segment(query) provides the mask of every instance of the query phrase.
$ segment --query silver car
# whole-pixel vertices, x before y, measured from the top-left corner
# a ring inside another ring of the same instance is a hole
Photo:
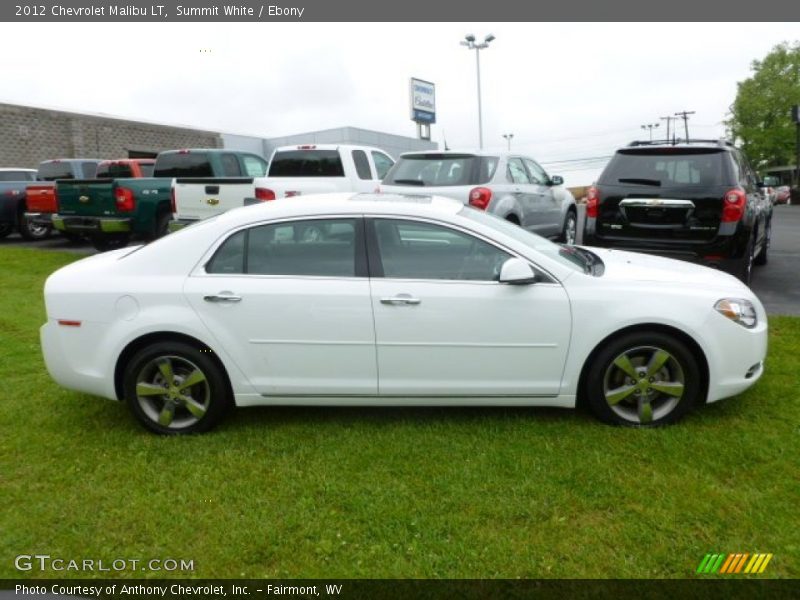
[[[549,176],[533,158],[510,153],[438,151],[404,153],[389,171],[381,184],[381,191],[396,193],[424,193],[450,197],[513,222],[534,233],[570,244],[575,242],[577,226],[577,213],[574,196],[564,186],[561,176]]]

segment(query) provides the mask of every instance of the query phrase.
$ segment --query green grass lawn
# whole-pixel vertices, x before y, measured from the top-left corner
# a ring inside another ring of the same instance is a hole
[[[388,409],[270,408],[239,409],[211,434],[178,438],[157,437],[139,428],[124,405],[58,388],[47,375],[39,350],[38,329],[44,320],[42,285],[48,273],[77,258],[68,254],[2,247],[0,261],[3,291],[0,297],[0,487],[4,506],[0,514],[0,578],[92,575],[78,572],[20,573],[13,567],[16,555],[41,553],[63,558],[126,559],[177,558],[194,560],[195,571],[173,575],[216,578],[344,578],[691,577],[705,553],[755,552],[775,554],[764,576],[800,578],[800,452],[800,318],[773,317],[766,376],[749,392],[694,412],[678,425],[654,431],[604,427],[580,412],[548,409]],[[126,572],[120,576],[163,577],[165,572]]]

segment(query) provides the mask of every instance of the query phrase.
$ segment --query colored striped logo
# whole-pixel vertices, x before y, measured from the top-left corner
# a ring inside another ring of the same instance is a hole
[[[765,554],[736,553],[724,554],[719,554],[707,553],[696,570],[697,573],[706,574],[758,574],[763,573],[767,566],[773,556],[771,553]]]

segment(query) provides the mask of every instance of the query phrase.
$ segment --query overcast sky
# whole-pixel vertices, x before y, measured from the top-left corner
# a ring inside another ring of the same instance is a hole
[[[2,23],[0,39],[0,100],[263,137],[350,126],[415,137],[416,128],[409,118],[408,80],[411,76],[436,83],[437,122],[432,128],[432,139],[454,149],[478,147],[475,53],[458,44],[467,33],[497,36],[488,49],[480,52],[485,148],[504,149],[503,133],[513,133],[512,149],[534,156],[552,174],[562,174],[569,186],[592,183],[604,161],[585,162],[579,159],[606,157],[619,145],[649,136],[640,125],[660,122],[659,117],[685,110],[695,111],[688,122],[692,137],[719,137],[736,93],[736,82],[749,77],[751,60],[763,58],[777,43],[800,39],[797,23],[749,24],[694,24],[390,23],[343,24],[339,23],[130,24]]]

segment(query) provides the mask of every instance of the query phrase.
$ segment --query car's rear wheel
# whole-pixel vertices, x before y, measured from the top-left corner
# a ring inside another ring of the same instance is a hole
[[[126,366],[123,379],[125,399],[133,413],[143,426],[157,433],[171,435],[206,432],[219,423],[230,405],[230,399],[225,377],[221,369],[208,353],[182,342],[159,342],[146,347],[135,354]]]
[[[577,216],[574,210],[570,209],[567,213],[564,224],[561,236],[560,237],[560,241],[568,245],[572,245],[575,244],[577,235]]]
[[[765,236],[763,244],[761,249],[754,259],[754,264],[760,266],[767,264],[768,260],[768,254],[771,238],[771,222],[766,225]]]
[[[659,332],[634,332],[612,340],[604,345],[591,364],[586,380],[586,394],[589,408],[597,418],[611,424],[639,427],[651,427],[669,424],[678,420],[697,403],[701,388],[701,378],[697,361],[686,345],[673,336]]]
[[[738,278],[744,283],[749,286],[751,282],[753,265],[755,261],[754,252],[754,241],[755,233],[752,232],[748,241],[746,250],[739,269]]]
[[[49,238],[52,232],[52,225],[38,224],[27,218],[24,214],[20,214],[18,222],[18,227],[20,235],[25,239],[29,241],[34,241],[43,240]]]
[[[96,250],[102,252],[119,249],[124,247],[130,242],[130,236],[127,234],[109,234],[91,237],[92,244]]]

